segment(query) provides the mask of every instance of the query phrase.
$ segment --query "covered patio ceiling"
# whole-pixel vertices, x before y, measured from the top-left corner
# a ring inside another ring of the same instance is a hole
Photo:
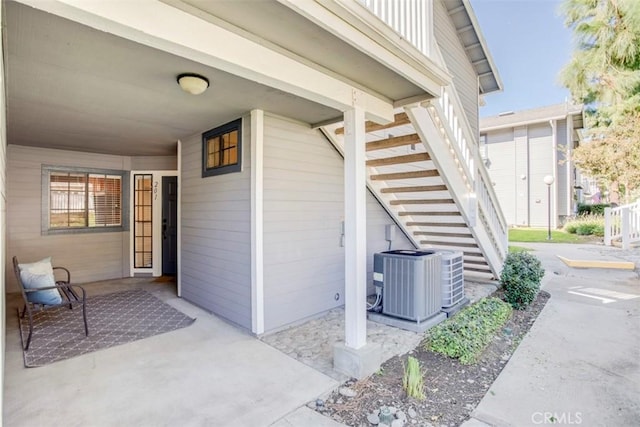
[[[175,155],[176,141],[226,122],[256,108],[311,124],[334,119],[343,113],[334,109],[214,68],[77,23],[18,2],[5,2],[5,52],[7,95],[7,140],[11,144],[130,156]],[[259,40],[263,35],[252,34],[210,13],[217,13],[230,21],[237,21],[238,14],[244,9],[257,31],[267,33],[277,24],[283,28],[293,25],[304,37],[293,40],[281,32],[272,32],[270,46],[317,67],[381,98],[391,100],[424,94],[424,90],[398,76],[394,72],[274,1],[240,3],[239,9],[229,8],[227,2],[214,2],[206,11],[190,9],[190,13],[206,14],[210,21]],[[195,96],[182,92],[176,81],[176,75],[193,71],[207,77],[212,84],[204,94]],[[373,92],[370,88],[377,81],[382,83]],[[308,59],[300,56],[305,52],[309,52]]]
[[[175,155],[176,141],[228,121],[254,108],[258,108],[310,123],[335,117],[339,112],[189,60],[126,40],[14,2],[7,2],[6,9],[7,140],[12,144],[132,156],[153,155]],[[195,96],[183,92],[176,81],[176,75],[185,72],[194,72],[206,76],[212,83],[203,95]]]

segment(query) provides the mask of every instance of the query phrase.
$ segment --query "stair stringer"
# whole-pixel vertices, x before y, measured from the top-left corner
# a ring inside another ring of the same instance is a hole
[[[407,211],[403,206],[396,207],[391,205],[390,201],[398,199],[394,194],[384,195],[380,190],[389,186],[385,181],[375,182],[369,177],[376,172],[375,168],[367,167],[367,187],[369,191],[387,213],[392,220],[400,230],[417,250],[421,247],[420,241],[414,236],[413,231],[408,228],[400,218],[399,212]],[[335,133],[330,131],[325,128],[320,128],[321,132],[325,137],[334,147],[343,159],[344,155],[343,139],[336,137]],[[405,216],[409,221],[413,220],[411,216]]]
[[[418,104],[405,107],[406,112],[413,126],[420,138],[447,187],[459,211],[495,278],[499,277],[503,261],[491,242],[492,237],[485,228],[486,224],[479,217],[479,213],[474,194],[473,181],[463,179],[464,173],[459,172],[462,166],[457,162],[450,148],[439,131],[431,114],[427,108]]]

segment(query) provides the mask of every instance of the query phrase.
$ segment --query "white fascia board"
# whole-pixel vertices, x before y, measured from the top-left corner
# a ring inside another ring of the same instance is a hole
[[[442,68],[434,61],[423,54],[372,13],[364,6],[354,1],[330,0],[302,1],[298,0],[277,0],[277,1],[310,20],[357,49],[371,57],[426,91],[435,97],[440,97],[441,87],[449,84],[452,79],[448,72]]]
[[[140,0],[133,2],[70,0],[17,0],[32,7],[114,35],[213,67],[256,82],[344,112],[357,105],[365,110],[368,119],[380,123],[393,122],[393,105],[391,100],[367,93],[321,71],[226,29],[157,0]]]

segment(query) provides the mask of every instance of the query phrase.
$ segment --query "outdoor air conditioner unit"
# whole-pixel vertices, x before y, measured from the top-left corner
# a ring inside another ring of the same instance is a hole
[[[396,250],[374,254],[374,285],[382,288],[382,313],[386,315],[409,320],[419,323],[439,313],[441,309],[442,294],[441,277],[441,255],[435,251],[417,250]]]
[[[441,268],[442,304],[442,308],[448,308],[454,306],[463,300],[465,296],[464,287],[463,253],[458,251],[438,251],[441,256]]]

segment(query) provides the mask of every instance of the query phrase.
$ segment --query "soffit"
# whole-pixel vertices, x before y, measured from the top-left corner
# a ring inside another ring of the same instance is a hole
[[[224,1],[196,0],[164,0],[165,2],[195,15],[242,34],[281,52],[314,66],[342,79],[346,79],[355,86],[369,92],[376,93],[394,101],[425,95],[425,90],[412,83],[384,65],[327,31],[298,13],[274,0],[246,0]]]
[[[459,40],[462,44],[469,59],[473,66],[478,77],[480,94],[484,94],[502,90],[502,83],[495,65],[488,49],[472,8],[468,0],[446,0],[444,4],[457,32]]]
[[[6,27],[5,47],[7,98],[7,140],[13,144],[133,156],[176,154],[176,141],[219,125],[257,108],[307,123],[314,123],[335,118],[341,112],[192,61],[111,35],[15,2],[6,2],[4,23]],[[212,86],[202,95],[192,96],[182,92],[175,80],[177,75],[184,72],[195,72],[207,76]]]

